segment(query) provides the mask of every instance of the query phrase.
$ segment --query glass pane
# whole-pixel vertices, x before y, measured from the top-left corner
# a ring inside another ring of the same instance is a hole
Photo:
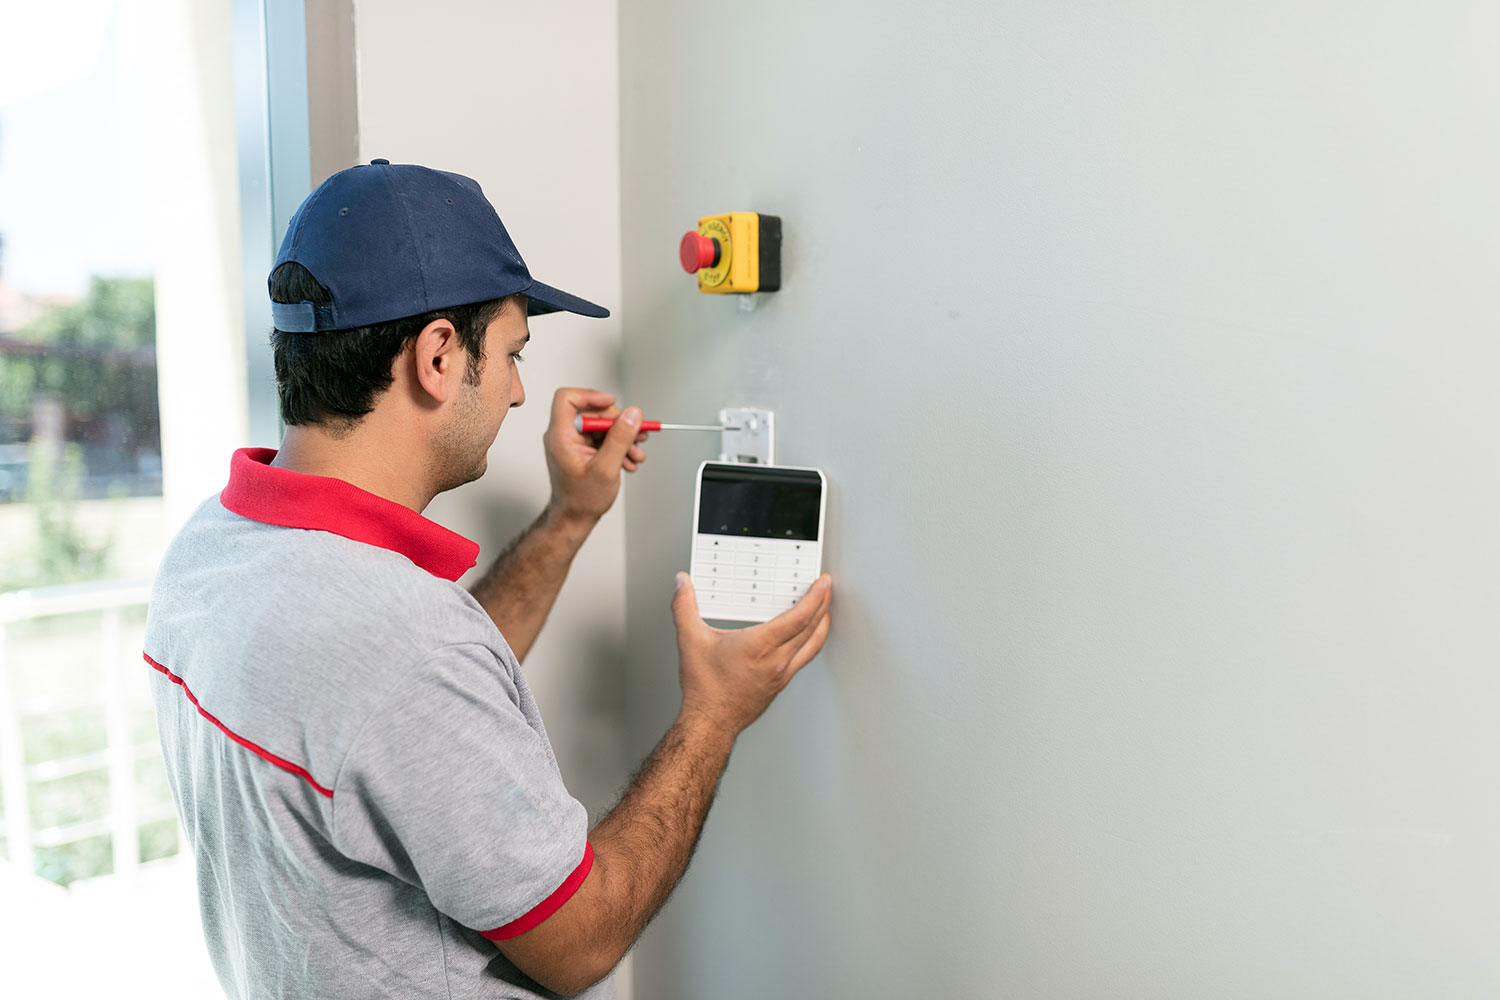
[[[0,76],[0,551],[0,590],[46,595],[56,586],[150,575],[165,541],[155,338],[155,304],[148,203],[129,187],[139,171],[129,101],[135,90],[120,4],[85,3],[65,22],[43,16],[18,28],[32,28],[31,73]],[[110,836],[76,837],[64,828],[108,822],[111,802],[107,760],[110,675],[129,662],[117,616],[107,641],[102,610],[22,619],[7,628],[7,725],[17,728],[34,851],[33,872],[60,885],[110,872]],[[85,176],[59,164],[89,164]]]
[[[200,201],[225,190],[215,164],[234,163],[227,0],[72,0],[65,4],[0,4],[0,671],[0,926],[7,929],[7,961],[0,962],[0,996],[91,995],[150,978],[156,996],[205,996],[217,992],[198,929],[192,860],[184,848],[160,753],[142,650],[148,585],[170,534],[168,501],[183,489],[161,458],[177,427],[217,426],[196,402],[162,393],[157,360],[169,343],[191,343],[197,353],[176,363],[200,391],[225,399],[242,398],[232,361],[244,352],[223,283],[198,280],[198,273],[235,274],[239,255]],[[78,943],[55,941],[57,926],[109,926],[99,962],[69,960]],[[178,501],[196,504],[212,491],[195,481]],[[204,465],[191,448],[171,447],[180,464]]]
[[[62,614],[23,619],[13,623],[6,629],[10,692],[17,706],[51,706],[68,699],[70,693],[78,695],[99,690],[103,680],[99,652],[101,621],[97,611],[79,614]]]
[[[83,37],[91,44],[59,61],[64,69],[29,81],[23,91],[0,104],[0,542],[8,556],[0,565],[0,591],[149,573],[163,540],[161,454],[155,339],[155,306],[147,203],[125,187],[132,175],[126,101],[132,89],[126,76],[118,16],[106,7]],[[90,163],[90,184],[58,164]]]
[[[58,847],[40,847],[36,852],[36,871],[49,881],[65,887],[79,880],[96,878],[110,874],[112,870],[112,841],[108,835],[99,835]]]
[[[179,827],[176,818],[169,818],[141,826],[139,836],[139,860],[143,863],[157,860],[175,855],[179,852]]]
[[[164,765],[153,744],[147,748],[150,755],[139,757],[135,763],[134,773],[136,801],[140,809],[144,810],[156,807],[171,807],[173,802]]]
[[[20,716],[19,723],[24,761],[32,766],[57,763],[83,756],[96,756],[107,748],[104,706],[90,706],[46,711]]]

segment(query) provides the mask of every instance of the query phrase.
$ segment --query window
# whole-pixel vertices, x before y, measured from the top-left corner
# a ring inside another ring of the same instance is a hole
[[[0,996],[115,994],[123,983],[150,982],[156,996],[206,997],[219,991],[201,942],[191,858],[185,854],[158,747],[141,648],[150,579],[168,538],[192,508],[223,485],[230,451],[249,438],[230,0],[82,0],[68,4],[0,5],[0,927],[7,958],[0,966]]]

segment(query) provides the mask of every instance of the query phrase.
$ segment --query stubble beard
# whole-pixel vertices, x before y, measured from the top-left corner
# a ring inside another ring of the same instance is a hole
[[[487,433],[478,385],[465,379],[462,390],[462,406],[434,442],[433,473],[440,493],[477,480],[482,477],[487,468],[487,453],[494,436]]]

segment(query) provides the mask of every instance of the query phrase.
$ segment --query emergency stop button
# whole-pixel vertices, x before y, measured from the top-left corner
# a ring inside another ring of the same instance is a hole
[[[681,239],[679,256],[683,269],[690,274],[696,274],[698,291],[712,294],[768,292],[780,289],[782,229],[780,217],[755,212],[734,212],[718,215],[699,217],[696,229],[688,231]]]
[[[719,240],[703,235],[696,231],[690,231],[685,233],[680,244],[680,259],[682,266],[687,273],[692,274],[704,269],[716,267],[720,263],[722,248]]]

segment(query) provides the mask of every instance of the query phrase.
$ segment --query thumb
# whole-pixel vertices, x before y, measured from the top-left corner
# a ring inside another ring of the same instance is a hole
[[[603,460],[606,468],[616,469],[623,464],[626,454],[638,435],[643,413],[638,407],[629,407],[623,411],[610,427],[599,447],[595,460]]]
[[[702,621],[694,587],[689,574],[680,571],[676,577],[677,588],[671,603],[671,609],[676,627],[679,633],[687,627]]]

